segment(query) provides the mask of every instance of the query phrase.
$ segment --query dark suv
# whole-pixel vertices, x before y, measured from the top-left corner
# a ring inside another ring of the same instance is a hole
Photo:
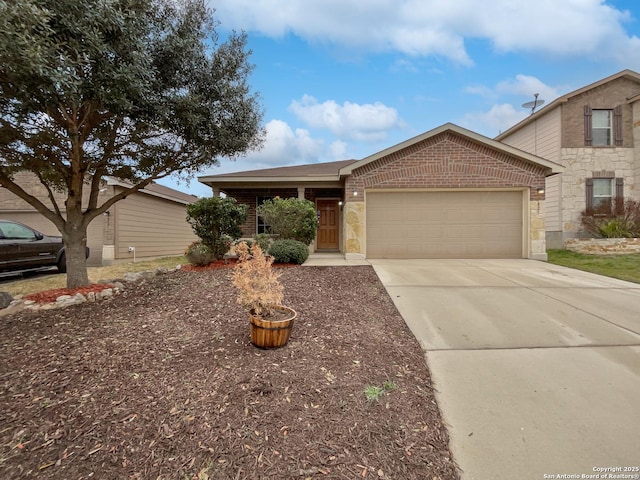
[[[4,220],[0,220],[0,272],[30,270],[56,266],[61,273],[66,272],[66,259],[63,244],[62,237],[45,235],[19,222]]]

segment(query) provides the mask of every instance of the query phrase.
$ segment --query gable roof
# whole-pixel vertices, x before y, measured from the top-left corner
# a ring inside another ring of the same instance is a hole
[[[640,83],[640,74],[632,70],[626,69],[615,74],[561,96],[520,122],[495,137],[495,139],[499,141],[514,133],[540,117],[545,115],[561,105],[568,102],[571,98],[582,94],[588,91],[601,86],[618,79],[622,78],[626,78]],[[637,100],[638,96],[628,98],[627,101],[632,101]]]
[[[556,173],[560,173],[565,169],[560,165],[555,163],[489,138],[459,126],[452,123],[447,123],[441,126],[388,148],[347,166],[341,170],[341,175],[347,175],[352,173],[356,169],[389,155],[440,134],[447,132],[451,132],[489,147],[516,157],[525,161],[548,168],[551,174]]]

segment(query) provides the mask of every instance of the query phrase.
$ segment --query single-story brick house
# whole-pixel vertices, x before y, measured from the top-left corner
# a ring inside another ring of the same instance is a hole
[[[245,236],[263,232],[265,227],[256,215],[256,206],[266,199],[278,196],[304,198],[316,203],[320,224],[313,248],[317,251],[340,251],[348,258],[521,258],[546,259],[544,213],[544,189],[546,176],[563,172],[562,166],[449,123],[362,159],[267,169],[199,177],[199,181],[211,187],[214,195],[222,193],[250,206],[248,221],[242,228]]]

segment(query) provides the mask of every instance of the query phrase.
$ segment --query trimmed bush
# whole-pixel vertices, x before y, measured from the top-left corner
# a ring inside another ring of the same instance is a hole
[[[253,243],[254,243],[258,244],[263,252],[268,252],[269,248],[271,245],[272,241],[273,241],[271,236],[270,235],[265,233],[260,233],[262,234],[258,234],[254,235],[252,244]]]
[[[187,221],[192,227],[194,232],[209,249],[217,259],[221,259],[228,251],[233,241],[241,237],[242,233],[240,226],[246,221],[248,206],[243,204],[238,204],[236,200],[232,198],[211,197],[201,199],[187,206]]]
[[[213,262],[216,259],[215,256],[209,247],[205,245],[200,241],[195,241],[190,245],[185,252],[185,256],[190,263],[197,266],[206,266]]]
[[[263,218],[266,224],[270,226],[270,233],[277,235],[277,239],[291,239],[296,240],[308,245],[314,240],[318,226],[318,220],[315,205],[312,201],[294,198],[283,199],[281,198],[275,198],[266,201],[257,208],[257,214]]]
[[[290,263],[301,264],[305,262],[309,255],[309,249],[307,245],[297,240],[286,239],[284,240],[275,240],[267,252],[271,255],[277,263]]]

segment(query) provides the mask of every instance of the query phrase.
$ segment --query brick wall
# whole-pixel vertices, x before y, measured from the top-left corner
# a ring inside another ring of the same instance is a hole
[[[626,100],[640,93],[640,85],[636,82],[625,78],[621,78],[571,98],[563,107],[562,118],[562,148],[580,148],[585,146],[584,135],[584,106],[588,105],[593,109],[612,109],[619,105],[622,105],[622,133],[623,143],[622,147],[629,148],[633,147],[632,122],[632,107]]]
[[[534,165],[451,132],[445,132],[408,147],[357,169],[346,181],[345,194],[347,201],[357,201],[361,199],[365,189],[378,188],[484,188],[531,187],[531,200],[543,200],[543,195],[537,193],[537,188],[545,188],[544,167]]]

